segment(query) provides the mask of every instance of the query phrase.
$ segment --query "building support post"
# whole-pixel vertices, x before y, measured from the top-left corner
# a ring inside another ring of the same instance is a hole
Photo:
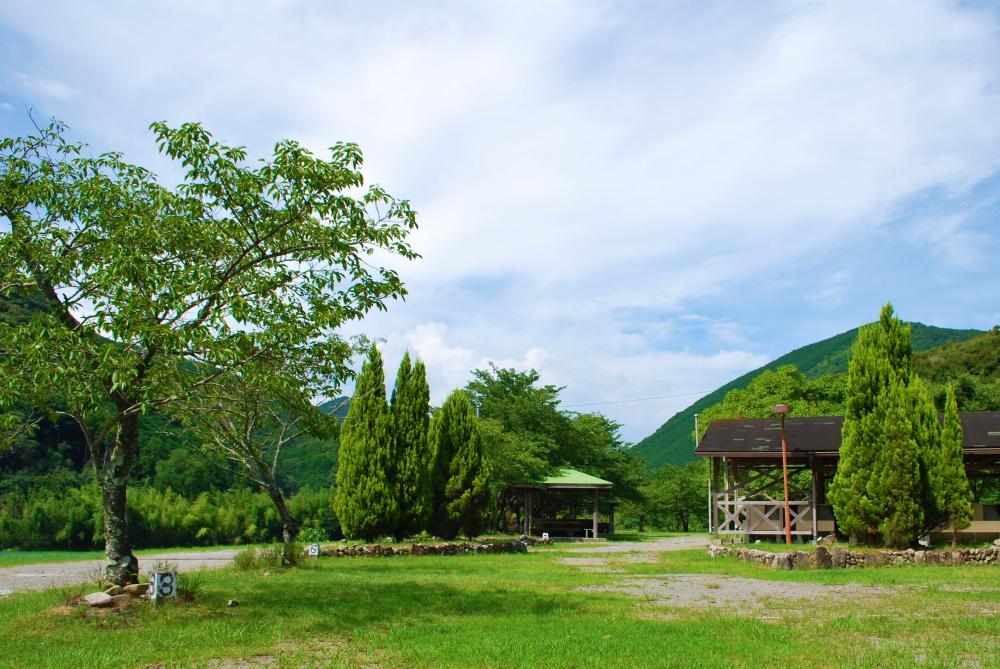
[[[710,534],[715,534],[714,511],[715,503],[714,496],[715,458],[709,458],[708,467],[708,486],[707,484],[708,492],[708,530]]]
[[[818,511],[817,507],[819,502],[819,483],[815,460],[811,457],[809,463],[811,475],[811,497],[810,501],[812,521],[812,534],[814,541],[818,536]]]
[[[593,538],[596,539],[598,535],[598,527],[599,515],[598,498],[599,492],[596,488],[593,492]]]

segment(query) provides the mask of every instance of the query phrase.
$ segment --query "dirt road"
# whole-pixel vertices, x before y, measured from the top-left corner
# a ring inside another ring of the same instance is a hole
[[[96,580],[103,566],[103,560],[85,560],[87,561],[29,565],[0,568],[0,596],[24,590],[39,590],[48,588],[69,586]],[[164,561],[176,564],[179,571],[183,572],[201,569],[221,568],[229,565],[238,551],[234,549],[197,552],[168,552],[140,557],[140,569],[144,571],[156,561]]]

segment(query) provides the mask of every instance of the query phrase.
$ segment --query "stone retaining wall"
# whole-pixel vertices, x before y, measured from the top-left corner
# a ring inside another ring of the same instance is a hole
[[[964,548],[948,550],[935,550],[919,551],[912,549],[901,551],[886,550],[876,551],[852,551],[838,547],[829,548],[818,546],[811,551],[798,551],[778,553],[756,549],[711,545],[708,549],[709,557],[728,556],[777,569],[849,567],[869,567],[904,564],[931,564],[950,565],[973,564],[998,564],[1000,560],[1000,539],[994,545],[981,548]]]
[[[457,543],[409,544],[396,546],[375,544],[346,546],[347,545],[323,546],[320,550],[320,555],[328,557],[387,557],[403,555],[453,555],[467,553],[525,553],[528,549],[528,542],[519,539],[502,542],[471,543],[467,542]]]

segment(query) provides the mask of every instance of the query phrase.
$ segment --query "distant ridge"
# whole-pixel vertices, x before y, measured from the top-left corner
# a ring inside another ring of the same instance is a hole
[[[326,414],[336,416],[341,423],[346,418],[350,405],[350,397],[338,397],[327,401],[318,405],[320,410]]]
[[[669,419],[653,433],[636,444],[632,451],[641,456],[649,468],[654,469],[666,464],[682,464],[693,459],[694,442],[692,435],[694,424],[694,414],[721,401],[729,390],[746,387],[758,375],[766,370],[774,370],[783,365],[793,364],[808,377],[812,378],[831,373],[846,372],[852,345],[859,329],[855,328],[824,340],[798,348],[763,366],[733,380],[698,400],[690,406]],[[912,322],[912,345],[915,352],[923,351],[954,342],[964,341],[986,333],[980,330],[939,328]]]

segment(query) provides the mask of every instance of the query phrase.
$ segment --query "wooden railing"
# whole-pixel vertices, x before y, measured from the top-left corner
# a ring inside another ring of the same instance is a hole
[[[723,499],[716,502],[718,518],[717,531],[720,534],[769,535],[785,535],[784,515],[784,502],[767,500],[727,500]],[[796,500],[789,503],[793,535],[813,535],[812,508],[808,500]]]

